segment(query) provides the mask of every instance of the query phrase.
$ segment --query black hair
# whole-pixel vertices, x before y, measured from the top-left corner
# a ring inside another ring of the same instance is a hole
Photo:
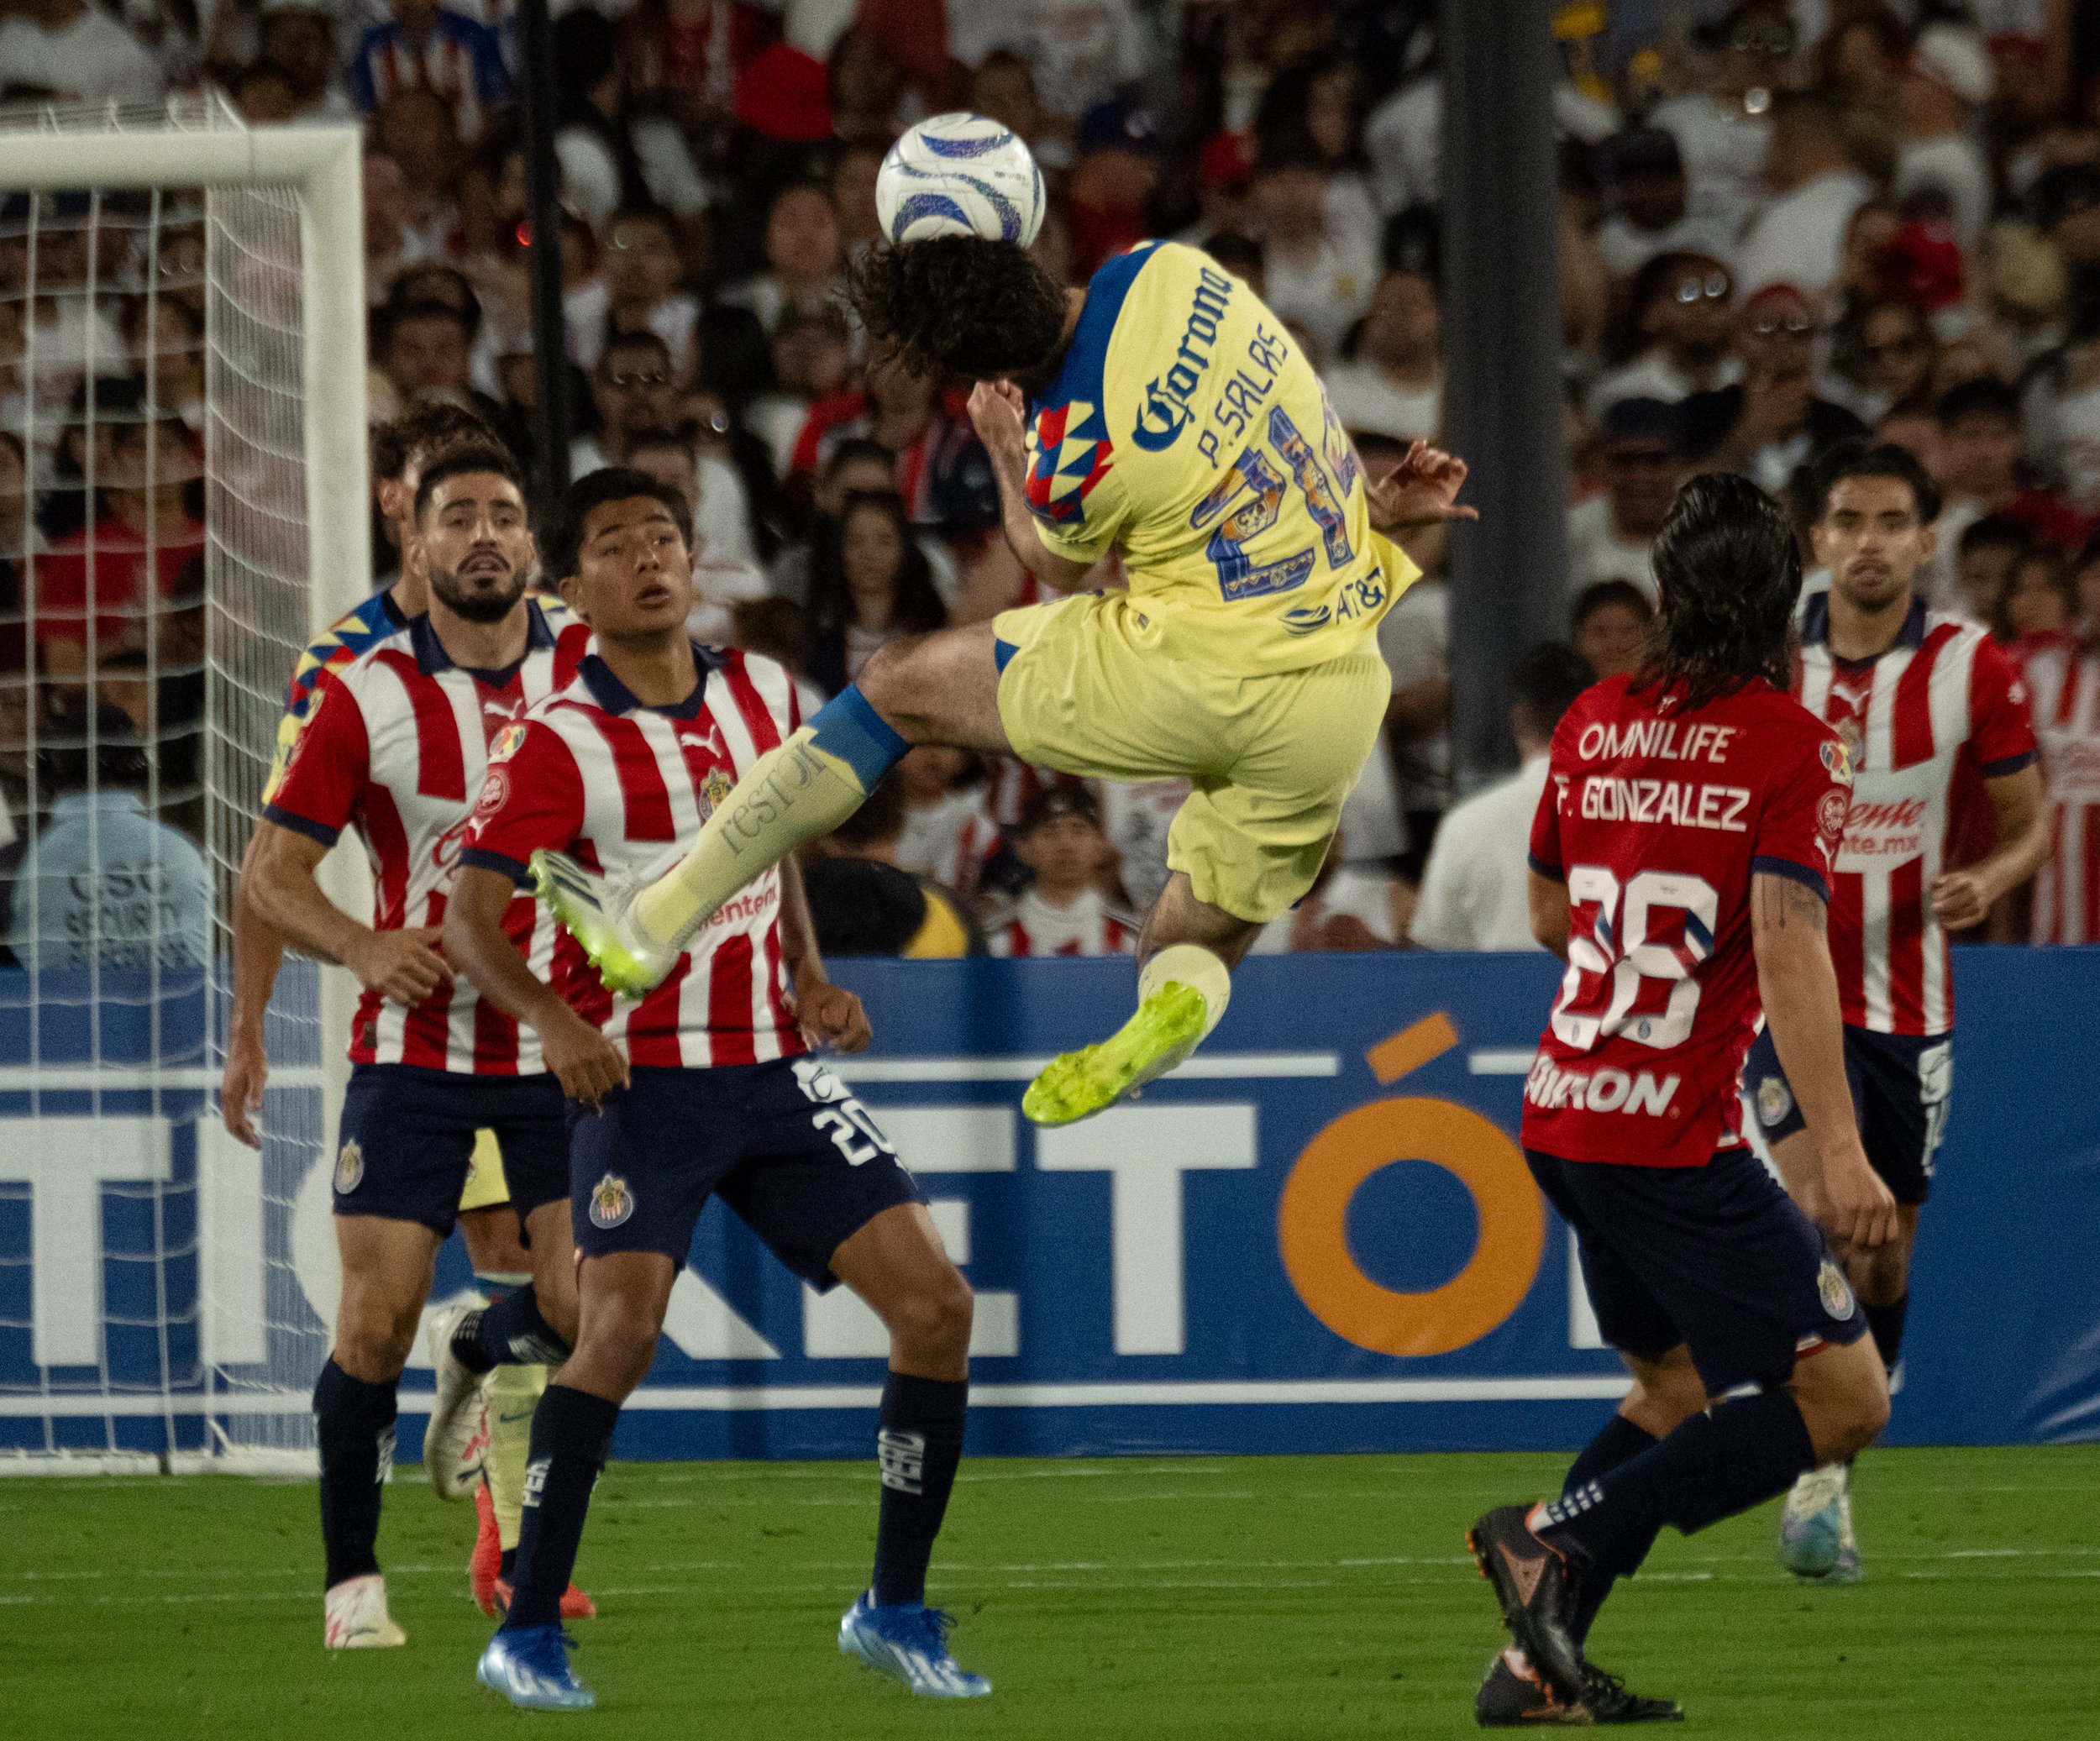
[[[1578,633],[1597,611],[1614,605],[1622,605],[1633,611],[1644,624],[1652,624],[1656,613],[1654,603],[1641,588],[1625,579],[1613,577],[1593,582],[1578,592],[1570,609],[1571,630]]]
[[[1229,271],[1244,279],[1263,270],[1265,259],[1261,244],[1252,238],[1236,231],[1214,232],[1200,245],[1203,252]]]
[[[680,490],[646,473],[630,467],[607,467],[594,470],[571,483],[548,531],[543,557],[549,577],[559,582],[577,574],[587,515],[594,509],[609,503],[646,497],[656,501],[666,510],[689,548],[693,511]]]
[[[1802,582],[1798,547],[1785,511],[1773,498],[1739,474],[1709,472],[1696,475],[1681,489],[1653,544],[1651,560],[1662,597],[1655,650],[1635,679],[1635,688],[1672,694],[1684,711],[1698,710],[1761,679],[1783,692],[1791,681],[1792,617]]]
[[[1519,661],[1512,672],[1510,689],[1513,709],[1521,716],[1527,732],[1542,740],[1549,738],[1573,700],[1596,680],[1588,660],[1565,642],[1550,642],[1534,646]]]
[[[1940,490],[1920,461],[1907,448],[1889,442],[1872,445],[1856,439],[1835,447],[1816,467],[1812,498],[1812,521],[1820,521],[1828,511],[1830,496],[1838,483],[1850,478],[1888,478],[1908,485],[1920,523],[1927,526],[1937,520],[1942,504]]]
[[[2100,562],[2100,530],[2096,530],[2078,553],[2072,564],[2073,573],[2078,573]],[[2009,517],[1992,516],[1985,518],[1993,520]]]
[[[2048,585],[2063,603],[2069,618],[2075,623],[2080,612],[2074,568],[2061,548],[2052,543],[2037,540],[2021,551],[2007,571],[2004,585],[1992,613],[1993,637],[2003,645],[2019,638],[2010,616],[2013,599],[2024,570],[2037,564],[2045,569]]]
[[[1964,557],[1977,550],[1988,548],[2024,550],[2033,541],[2033,534],[2023,522],[2008,513],[1996,513],[1981,517],[1962,532],[1957,542],[1957,555]],[[2094,553],[2094,545],[2087,545],[2087,554]]]
[[[669,364],[671,357],[670,348],[660,334],[648,328],[630,328],[611,333],[606,337],[598,360],[598,368],[603,370],[613,350],[648,348],[660,354]]]
[[[454,445],[475,444],[504,445],[493,428],[478,413],[449,401],[433,400],[419,404],[396,420],[374,426],[370,437],[370,464],[374,479],[391,480],[402,477],[411,458],[419,454],[428,458]]]
[[[842,632],[853,617],[853,598],[844,574],[843,553],[846,530],[854,513],[865,510],[881,513],[891,522],[900,541],[900,558],[894,582],[891,628],[900,632],[926,633],[947,626],[947,610],[933,582],[930,564],[916,536],[901,497],[893,491],[853,491],[846,496],[836,522],[821,526],[811,554],[808,602],[812,629],[819,638]]]
[[[826,478],[835,477],[848,464],[863,460],[876,462],[894,471],[896,455],[888,446],[869,437],[849,437],[840,439],[823,462],[822,470]]]
[[[452,309],[462,318],[470,343],[477,338],[485,317],[481,302],[470,281],[457,269],[437,261],[426,261],[404,268],[396,274],[388,293],[389,307],[406,312],[428,303],[438,303]],[[433,278],[446,281],[455,291],[457,300],[448,302],[445,296],[424,291],[412,296],[403,294],[405,286]]]
[[[877,354],[893,351],[912,372],[942,377],[1047,379],[1063,344],[1067,308],[1065,291],[1016,245],[972,236],[942,236],[900,246],[879,243],[848,265],[847,295]]]
[[[60,699],[39,737],[37,760],[39,781],[60,794],[87,790],[92,784],[101,790],[141,790],[150,783],[150,762],[132,721],[121,707],[106,699],[95,702],[92,732],[87,697],[76,694]]]
[[[1963,419],[1974,415],[1987,415],[2016,425],[2020,422],[2020,401],[2017,390],[1990,376],[1981,376],[1956,384],[1942,396],[1937,406],[1937,417],[1942,428],[1950,428]]]
[[[522,474],[508,450],[498,443],[475,443],[454,448],[426,466],[421,474],[414,504],[414,517],[419,523],[438,485],[457,476],[490,474],[502,476],[523,495],[524,486]]]
[[[464,341],[471,342],[475,323],[467,312],[456,306],[433,298],[419,298],[396,307],[390,307],[386,312],[388,343],[391,343],[401,325],[412,320],[444,319],[458,326]]]

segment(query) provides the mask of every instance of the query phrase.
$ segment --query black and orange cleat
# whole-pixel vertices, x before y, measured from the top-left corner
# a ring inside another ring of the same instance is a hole
[[[1584,1704],[1566,1701],[1532,1665],[1520,1647],[1512,1644],[1497,1654],[1476,1695],[1476,1720],[1482,1728],[1509,1727],[1584,1726],[1593,1723],[1593,1714]]]
[[[1683,1706],[1674,1700],[1645,1697],[1631,1693],[1617,1676],[1586,1661],[1582,1665],[1585,1691],[1583,1702],[1592,1712],[1595,1723],[1600,1726],[1683,1721]]]
[[[1572,1624],[1580,1574],[1562,1554],[1539,1538],[1530,1526],[1530,1507],[1512,1505],[1496,1508],[1483,1516],[1467,1534],[1467,1543],[1481,1570],[1494,1590],[1504,1621],[1530,1663],[1567,1703],[1582,1704],[1585,1693],[1581,1653]]]

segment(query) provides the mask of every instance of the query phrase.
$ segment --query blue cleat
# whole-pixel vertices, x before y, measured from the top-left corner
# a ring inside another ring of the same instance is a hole
[[[568,1657],[575,1642],[558,1623],[513,1629],[498,1629],[486,1649],[476,1668],[479,1683],[503,1695],[517,1708],[548,1711],[586,1710],[595,1707],[595,1694],[575,1678]]]
[[[954,1623],[951,1615],[919,1602],[875,1606],[869,1592],[864,1592],[842,1618],[839,1632],[840,1651],[906,1685],[913,1693],[928,1697],[971,1698],[989,1696],[993,1688],[987,1678],[962,1670],[948,1649],[947,1638]]]

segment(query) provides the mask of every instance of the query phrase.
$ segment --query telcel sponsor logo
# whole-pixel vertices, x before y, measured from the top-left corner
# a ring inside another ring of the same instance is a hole
[[[1157,376],[1147,383],[1131,438],[1139,448],[1149,452],[1162,452],[1175,443],[1194,417],[1189,403],[1210,364],[1221,322],[1229,305],[1232,286],[1231,278],[1207,266],[1201,269],[1200,281],[1173,363],[1163,380]]]

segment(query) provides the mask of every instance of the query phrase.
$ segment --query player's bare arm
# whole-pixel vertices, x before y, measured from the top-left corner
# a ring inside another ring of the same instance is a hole
[[[1839,990],[1828,947],[1826,903],[1818,894],[1789,876],[1758,871],[1752,877],[1752,938],[1765,1018],[1822,1163],[1811,1214],[1828,1232],[1863,1249],[1872,1250],[1895,1236],[1898,1208],[1887,1188],[1872,1169],[1860,1140],[1844,1067]]]
[[[1568,957],[1571,919],[1566,884],[1530,869],[1528,874],[1527,892],[1530,930],[1536,941],[1564,962]]]
[[[1966,929],[1982,923],[1993,905],[2003,895],[2030,879],[2048,859],[2050,850],[2046,791],[2040,767],[2032,765],[1985,781],[1996,813],[1999,846],[1979,863],[1935,877],[1929,892],[1935,917],[1950,930]]]
[[[627,1062],[616,1046],[535,975],[502,928],[504,916],[517,891],[507,875],[481,867],[464,864],[457,870],[446,909],[443,933],[444,951],[486,998],[539,1034],[544,1060],[570,1099],[596,1106],[607,1093],[628,1083]]]
[[[1054,553],[1042,541],[1027,506],[1025,495],[1027,466],[1025,428],[1026,401],[1020,389],[1009,380],[980,381],[973,390],[968,404],[971,421],[991,461],[1000,498],[1002,530],[1016,558],[1047,585],[1064,593],[1076,590],[1093,568]]]
[[[228,1134],[250,1147],[260,1148],[260,1136],[255,1121],[260,1113],[269,1072],[264,1022],[281,959],[282,940],[258,913],[248,893],[249,868],[256,856],[260,829],[245,852],[233,906],[232,934],[234,991],[220,1093],[222,1121]]]
[[[407,1007],[417,1004],[452,978],[452,967],[437,950],[438,933],[434,927],[378,931],[345,915],[320,889],[315,872],[329,848],[299,831],[265,821],[259,824],[239,889],[242,905],[252,904],[258,917],[272,930],[318,960],[349,968],[365,988]]]
[[[780,865],[782,882],[781,939],[797,1021],[806,1041],[813,1046],[827,1046],[845,1054],[864,1051],[872,1040],[872,1028],[858,994],[830,982],[822,962],[798,863],[791,856]]]

